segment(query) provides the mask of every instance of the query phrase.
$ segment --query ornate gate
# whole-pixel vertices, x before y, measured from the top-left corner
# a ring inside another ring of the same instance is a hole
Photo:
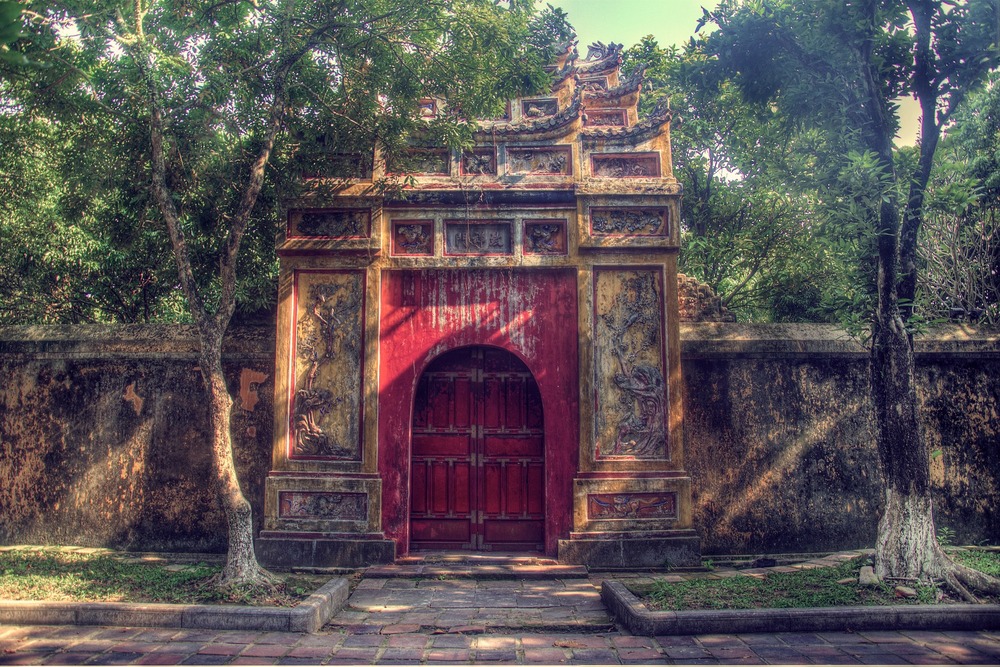
[[[412,549],[460,549],[514,551],[543,551],[545,538],[543,417],[539,390],[528,368],[511,353],[496,348],[470,347],[450,351],[431,362],[418,383],[413,420],[410,509],[410,543]]]

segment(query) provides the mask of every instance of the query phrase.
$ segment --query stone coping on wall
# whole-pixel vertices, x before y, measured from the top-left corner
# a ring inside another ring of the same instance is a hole
[[[193,325],[171,324],[88,325],[52,325],[0,326],[0,356],[15,356],[33,358],[196,358],[198,353],[197,333]],[[754,324],[710,322],[681,322],[680,329],[682,358],[691,360],[713,358],[786,358],[805,357],[864,358],[869,353],[863,344],[836,325],[807,323],[789,324]],[[918,337],[916,343],[917,357],[955,357],[1000,358],[1000,332],[960,324],[939,326]],[[267,326],[232,326],[227,335],[223,353],[228,356],[269,360],[274,359],[275,329]]]
[[[0,326],[0,355],[32,358],[197,359],[199,349],[197,331],[193,325],[177,324],[88,324],[84,325],[50,325]],[[274,361],[275,331],[273,326],[230,326],[223,348],[224,356],[259,359]]]
[[[680,327],[682,360],[735,357],[744,358],[789,358],[802,357],[851,358],[862,359],[868,357],[868,349],[857,339],[852,337],[843,329],[835,325],[807,323],[783,324],[755,324],[707,322],[697,323],[681,322]],[[927,331],[915,340],[917,358],[952,357],[1000,358],[1000,331],[991,331],[966,325],[943,325]]]

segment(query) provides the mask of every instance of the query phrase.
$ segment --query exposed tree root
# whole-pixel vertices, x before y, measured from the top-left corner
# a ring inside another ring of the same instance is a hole
[[[979,603],[980,601],[972,591],[994,595],[1000,595],[1000,579],[971,568],[955,561],[944,552],[941,548],[937,546],[930,569],[926,574],[944,581],[948,588],[968,603]]]
[[[219,590],[248,589],[272,592],[277,590],[278,579],[269,571],[255,563],[237,567],[229,562],[220,572],[209,579],[206,585]]]

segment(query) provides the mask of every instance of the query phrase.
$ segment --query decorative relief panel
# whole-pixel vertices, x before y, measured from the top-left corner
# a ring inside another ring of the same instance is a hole
[[[531,255],[565,255],[567,251],[566,227],[565,221],[557,220],[525,220],[524,225],[524,253]]]
[[[371,209],[341,209],[311,210],[299,212],[293,212],[290,217],[290,237],[350,238],[366,238],[370,237],[371,215]]]
[[[568,175],[572,173],[572,156],[571,149],[567,146],[549,146],[547,147],[509,147],[507,152],[508,170],[510,174],[533,174]]]
[[[677,519],[677,495],[673,492],[655,493],[595,494],[587,494],[587,512],[589,520],[644,519]]]
[[[594,269],[595,342],[596,442],[595,458],[667,459],[666,392],[663,351],[663,304],[662,273],[653,269],[631,270]]]
[[[497,175],[497,164],[496,155],[494,149],[477,149],[473,151],[463,153],[461,161],[461,171],[463,175]]]
[[[660,176],[660,162],[658,153],[634,153],[632,154],[595,154],[591,155],[592,167],[592,176],[606,178],[648,178]]]
[[[522,116],[526,118],[537,118],[554,115],[558,113],[558,101],[554,98],[541,98],[543,99],[522,100]]]
[[[606,77],[595,77],[593,78],[585,78],[581,80],[580,84],[585,92],[602,92],[608,90],[608,83]]]
[[[358,271],[300,271],[295,274],[296,323],[294,343],[294,372],[292,394],[290,453],[292,457],[326,458],[357,461],[361,458],[362,375],[364,340],[363,318],[365,273]]]
[[[503,255],[512,254],[512,226],[510,221],[446,221],[445,228],[446,240],[446,253],[461,255]]]
[[[588,109],[585,115],[584,125],[590,127],[623,127],[627,126],[627,114],[625,109]]]
[[[664,208],[591,208],[590,213],[591,233],[595,235],[660,236],[668,236],[668,210]]]
[[[278,508],[278,517],[284,519],[316,519],[339,520],[368,521],[368,497],[366,493],[321,492],[301,491],[283,491],[279,493]]]
[[[445,149],[411,149],[406,151],[406,157],[401,165],[391,164],[389,171],[393,173],[408,173],[418,175],[439,175],[446,176],[450,174],[450,163],[449,152]]]
[[[428,220],[417,220],[413,221],[393,221],[392,246],[393,255],[433,255],[434,249],[434,243],[433,222]]]

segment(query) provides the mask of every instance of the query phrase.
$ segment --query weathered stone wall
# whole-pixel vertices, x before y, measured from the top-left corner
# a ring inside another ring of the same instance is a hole
[[[682,353],[686,390],[686,464],[692,475],[695,524],[703,538],[703,554],[817,551],[872,546],[884,488],[872,435],[873,421],[868,385],[866,350],[835,328],[821,325],[746,325],[740,324],[681,324]],[[1000,524],[994,509],[1000,502],[1000,338],[953,327],[917,341],[918,383],[924,429],[931,451],[938,526],[949,527],[961,543],[1000,540]]]
[[[220,551],[226,547],[226,521],[212,488],[206,397],[198,367],[194,331],[186,327],[119,326],[115,327],[11,327],[0,329],[0,518],[0,543],[63,543],[142,550]],[[245,490],[253,505],[258,526],[263,503],[263,485],[271,460],[273,329],[239,330],[228,342],[224,357],[231,388],[240,394],[233,417],[237,468]]]
[[[207,415],[192,330],[184,327],[7,327],[0,334],[0,543],[68,543],[147,550],[219,551],[225,547],[225,521],[212,489],[205,423]],[[750,325],[690,323],[681,327],[686,396],[685,463],[693,478],[694,523],[703,539],[703,553],[817,551],[871,545],[883,490],[872,435],[864,350],[833,328],[815,325]],[[918,360],[924,421],[932,456],[939,524],[953,529],[959,542],[1000,541],[1000,523],[994,510],[1000,503],[1000,338],[952,328],[918,343]],[[227,343],[225,359],[232,389],[240,396],[233,417],[238,469],[259,526],[265,476],[270,468],[273,388],[273,329],[237,329]]]

